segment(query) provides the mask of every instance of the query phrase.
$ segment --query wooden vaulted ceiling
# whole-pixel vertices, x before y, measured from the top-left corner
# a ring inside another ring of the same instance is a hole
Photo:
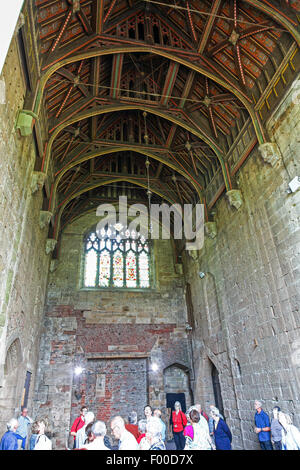
[[[95,206],[104,200],[115,200],[119,194],[126,194],[134,201],[145,201],[147,181],[145,161],[147,155],[150,162],[150,181],[154,200],[180,203],[195,202],[205,196],[205,190],[218,172],[223,174],[226,189],[232,188],[231,172],[225,157],[243,126],[249,119],[254,121],[262,140],[266,138],[263,124],[253,110],[267,85],[269,77],[275,73],[290,46],[299,40],[299,0],[196,0],[135,1],[131,0],[35,0],[35,15],[41,75],[47,76],[41,93],[48,124],[48,136],[42,170],[49,172],[52,186],[49,208],[62,218],[61,227],[81,212]]]

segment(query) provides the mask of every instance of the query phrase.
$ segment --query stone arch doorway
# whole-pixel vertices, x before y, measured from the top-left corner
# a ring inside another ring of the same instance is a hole
[[[211,374],[213,390],[216,407],[218,408],[220,412],[223,416],[224,418],[224,409],[220,383],[218,370],[217,369],[215,365],[211,362]]]
[[[15,410],[20,408],[22,400],[22,389],[24,373],[23,368],[23,355],[22,346],[19,337],[14,337],[10,342],[6,352],[4,368],[4,380],[6,392],[5,399],[5,407],[1,416],[0,422],[6,423],[11,417],[15,415]],[[2,396],[2,389],[0,389],[0,401],[4,400],[4,396]]]
[[[190,384],[190,372],[189,368],[180,364],[175,363],[165,368],[163,372],[164,386],[164,391],[166,399],[166,416],[164,416],[165,423],[168,423],[168,433],[169,437],[172,437],[171,420],[171,414],[173,407],[174,401],[180,401],[184,412],[193,404],[193,395]]]

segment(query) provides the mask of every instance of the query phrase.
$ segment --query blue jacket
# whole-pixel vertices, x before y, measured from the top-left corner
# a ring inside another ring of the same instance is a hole
[[[270,427],[270,423],[269,416],[262,409],[260,413],[256,412],[254,421],[257,428],[263,428]],[[263,442],[270,441],[271,437],[270,431],[262,431],[258,434],[258,438],[260,442]]]
[[[16,434],[12,431],[7,431],[3,436],[0,443],[0,450],[18,450],[18,440]]]
[[[34,449],[38,435],[39,434],[32,434],[30,439],[29,446],[29,450],[34,450]]]
[[[217,427],[214,431],[214,435],[216,447],[216,450],[231,450],[231,447],[232,435],[228,426],[223,419],[219,419],[219,421]]]

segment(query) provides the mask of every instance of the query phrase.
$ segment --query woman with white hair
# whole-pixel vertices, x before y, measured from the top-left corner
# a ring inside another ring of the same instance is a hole
[[[146,438],[150,445],[149,450],[166,450],[165,444],[162,440],[161,429],[161,425],[160,420],[156,417],[154,417],[149,420],[148,421],[146,427]]]
[[[221,414],[217,408],[211,406],[210,409],[211,409],[210,414],[214,421],[214,436],[215,440],[216,450],[231,450],[232,435],[228,426],[225,421],[221,418]]]
[[[105,445],[104,440],[107,431],[105,423],[102,421],[97,421],[92,425],[91,429],[91,433],[92,441],[87,444],[83,447],[83,449],[92,450],[111,450]]]
[[[292,420],[289,415],[279,411],[278,416],[278,420],[282,427],[282,450],[300,450],[300,432],[297,427],[292,424]]]
[[[77,431],[76,435],[75,444],[75,448],[78,449],[82,448],[84,445],[87,438],[86,431],[86,427],[91,423],[94,421],[94,413],[92,412],[87,412],[85,415],[85,422],[84,426]]]
[[[186,415],[182,412],[181,407],[181,403],[177,400],[174,405],[175,411],[172,412],[172,418],[173,434],[176,447],[176,450],[183,450],[185,446],[185,438],[183,433],[184,429],[187,424],[187,419]]]
[[[7,431],[3,436],[0,442],[0,450],[18,450],[18,438],[16,434],[16,430],[17,430],[19,424],[17,419],[13,418],[7,423]]]

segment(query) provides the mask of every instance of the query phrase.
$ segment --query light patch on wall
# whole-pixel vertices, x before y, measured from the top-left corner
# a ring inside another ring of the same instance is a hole
[[[300,365],[300,339],[296,339],[292,344],[292,349],[293,351],[291,355],[291,360],[293,365],[299,367]]]
[[[138,346],[136,345],[123,345],[119,344],[121,345],[108,345],[108,351],[138,351]]]
[[[0,104],[5,104],[6,102],[5,86],[5,82],[4,80],[0,80]]]
[[[0,73],[1,73],[12,38],[23,3],[23,0],[10,0],[8,1],[2,1],[0,4],[0,42],[1,46],[0,51]]]
[[[96,393],[98,397],[105,397],[105,391],[106,379],[105,374],[97,374],[96,385]]]

